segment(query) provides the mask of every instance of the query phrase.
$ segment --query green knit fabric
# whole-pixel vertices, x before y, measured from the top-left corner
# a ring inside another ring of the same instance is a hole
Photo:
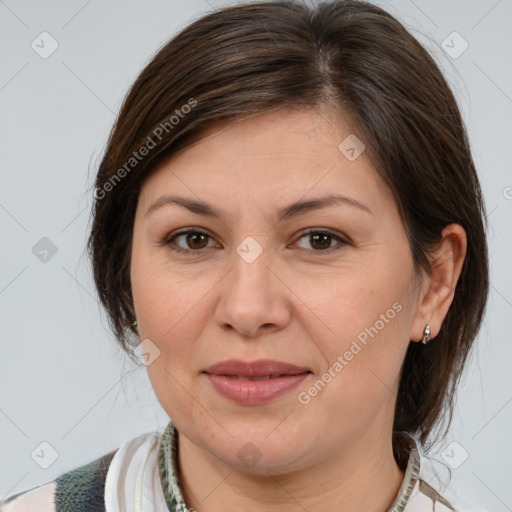
[[[160,478],[167,506],[170,512],[189,512],[181,493],[178,466],[178,434],[174,424],[170,421],[162,436],[158,454],[158,459]]]
[[[104,494],[106,477],[108,469],[113,457],[117,449],[89,463],[61,475],[56,480],[55,500],[56,512],[105,512]]]

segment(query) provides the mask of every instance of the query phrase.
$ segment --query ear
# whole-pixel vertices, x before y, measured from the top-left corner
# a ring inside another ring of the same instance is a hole
[[[420,295],[415,318],[410,335],[411,341],[422,341],[426,325],[430,324],[431,338],[437,336],[454,297],[455,288],[461,272],[467,249],[467,239],[465,229],[458,224],[450,224],[443,229],[441,241],[431,259],[432,270],[431,275],[425,277]]]

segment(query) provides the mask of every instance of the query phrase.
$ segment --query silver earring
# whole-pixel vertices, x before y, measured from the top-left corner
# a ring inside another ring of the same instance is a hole
[[[424,336],[421,343],[426,344],[430,341],[430,333],[431,333],[429,324],[427,324],[424,331]]]

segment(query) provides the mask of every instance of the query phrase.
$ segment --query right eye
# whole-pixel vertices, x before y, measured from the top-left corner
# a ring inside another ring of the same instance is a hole
[[[189,253],[196,253],[201,252],[202,249],[206,248],[208,239],[212,237],[207,233],[193,228],[188,230],[184,230],[166,237],[162,244],[170,246],[171,250],[174,250],[178,252]],[[176,241],[182,239],[184,244],[188,245],[189,247],[180,246]]]

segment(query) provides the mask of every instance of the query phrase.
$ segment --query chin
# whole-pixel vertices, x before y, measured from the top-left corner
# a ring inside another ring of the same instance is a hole
[[[309,449],[301,442],[296,442],[288,435],[279,435],[274,432],[269,437],[267,433],[271,431],[266,428],[265,433],[252,435],[247,430],[234,438],[230,438],[224,443],[205,447],[212,455],[237,471],[253,475],[286,474],[303,469],[308,455],[303,452]]]

